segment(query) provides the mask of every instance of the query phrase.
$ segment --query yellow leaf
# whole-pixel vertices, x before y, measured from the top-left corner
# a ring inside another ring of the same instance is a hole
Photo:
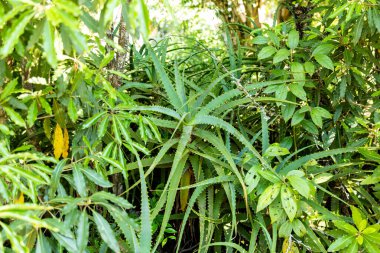
[[[23,204],[24,202],[24,196],[22,192],[21,191],[19,198],[14,200],[14,204]]]
[[[293,241],[288,239],[290,238],[286,238],[283,243],[282,248],[282,253],[299,253],[298,247],[292,242]]]
[[[68,132],[66,128],[64,128],[63,143],[62,157],[65,158],[69,157],[68,156],[69,144],[69,137]]]
[[[184,190],[180,190],[180,202],[181,210],[184,211],[185,211],[187,205],[189,192],[189,189],[182,189]],[[189,168],[188,170],[184,171],[186,172],[182,175],[180,186],[183,187],[190,185],[191,176],[191,172]]]
[[[54,150],[54,155],[56,159],[59,159],[63,152],[64,146],[64,140],[63,133],[61,128],[58,123],[55,128],[54,135],[54,140],[53,144]]]

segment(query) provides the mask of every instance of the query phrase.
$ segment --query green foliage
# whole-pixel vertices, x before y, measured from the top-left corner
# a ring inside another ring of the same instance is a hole
[[[149,40],[149,9],[144,1],[53,1],[0,1],[0,203],[0,252],[180,252],[189,248],[202,252],[337,252],[379,252],[380,186],[380,157],[378,153],[380,137],[379,69],[380,47],[377,39],[380,33],[380,10],[376,1],[352,2],[321,1],[311,12],[311,17],[302,28],[293,20],[270,27],[255,29],[242,26],[250,41],[243,48],[233,31],[226,29],[226,48],[212,49],[198,41],[171,44],[169,39],[155,42]],[[114,9],[120,10],[120,21],[114,18]],[[122,44],[123,35],[130,39],[130,44]],[[143,38],[143,46],[136,42],[139,35]]]

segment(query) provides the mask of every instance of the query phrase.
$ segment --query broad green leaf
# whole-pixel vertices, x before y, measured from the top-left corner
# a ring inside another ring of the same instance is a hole
[[[292,62],[291,65],[291,71],[294,78],[296,82],[303,85],[305,82],[305,74],[302,63],[296,62]]]
[[[258,60],[261,60],[267,58],[271,56],[275,53],[276,53],[277,49],[272,46],[267,46],[263,48],[262,48],[258,54]]]
[[[67,109],[68,109],[68,114],[72,122],[74,123],[76,122],[78,118],[77,109],[75,105],[74,100],[71,98],[70,98]]]
[[[316,126],[311,121],[307,120],[306,121],[305,119],[301,121],[301,124],[303,128],[307,131],[312,134],[318,134],[318,130]]]
[[[314,56],[316,61],[322,66],[328,69],[333,70],[334,70],[334,65],[331,59],[326,55],[321,54],[317,54]]]
[[[313,50],[312,55],[312,56],[319,55],[327,55],[333,50],[335,46],[331,44],[322,44],[318,46]]]
[[[115,252],[121,252],[120,249],[118,242],[116,238],[113,230],[110,225],[104,217],[95,211],[93,211],[93,215],[94,221],[101,237],[106,244]]]
[[[292,226],[291,222],[287,221],[283,223],[282,223],[279,230],[279,236],[284,238],[289,237],[292,231]]]
[[[291,30],[288,35],[288,39],[287,44],[290,49],[294,49],[298,46],[299,40],[299,32],[296,30]]]
[[[282,106],[281,107],[281,111],[283,118],[285,121],[286,122],[291,119],[293,115],[296,108],[296,105],[292,104],[286,104]],[[293,96],[292,96],[292,97],[296,98]],[[289,98],[289,95],[288,96]]]
[[[323,108],[319,107],[315,107],[311,109],[310,115],[312,120],[318,127],[322,128],[323,123],[322,118],[331,118],[331,114],[326,110]]]
[[[260,166],[253,166],[247,173],[245,176],[244,182],[246,183],[247,187],[247,193],[249,193],[253,191],[256,187],[258,184],[260,180],[260,176],[257,171],[259,168],[260,170]]]
[[[291,122],[291,126],[294,126],[298,124],[304,119],[305,115],[305,113],[303,113],[298,110],[293,114],[293,116]]]
[[[297,211],[297,202],[291,189],[284,184],[281,188],[281,202],[284,209],[290,221],[293,221],[294,217],[295,218]]]
[[[288,89],[287,85],[283,84],[284,85],[279,85],[278,84],[277,89],[275,93],[275,97],[278,99],[285,100],[287,96],[288,90]]]
[[[320,128],[322,128],[323,122],[321,115],[319,114],[317,110],[314,110],[314,107],[310,113],[311,118],[315,125],[319,127]]]
[[[269,146],[264,154],[264,156],[271,157],[277,156],[281,156],[289,154],[289,150],[280,146],[278,143],[274,143]]]
[[[289,88],[292,93],[293,94],[297,97],[305,101],[307,100],[306,93],[304,89],[302,84],[300,83],[293,83],[289,85]]]
[[[284,48],[277,51],[277,52],[273,58],[273,63],[275,64],[284,60],[288,58],[290,54],[289,50],[288,50]]]
[[[260,196],[258,200],[258,202],[256,212],[258,212],[262,210],[266,207],[271,204],[278,195],[280,191],[282,183],[276,183],[276,184],[268,186]]]
[[[54,68],[57,66],[57,56],[55,48],[55,28],[50,24],[48,20],[46,20],[44,25],[43,34],[43,47],[45,55],[46,58],[49,64]]]
[[[27,117],[28,126],[31,127],[32,127],[37,118],[38,110],[37,104],[36,100],[33,100],[33,101],[29,107]]]
[[[13,122],[17,125],[22,127],[26,127],[25,121],[24,120],[21,116],[21,115],[11,108],[9,107],[3,107],[6,113]]]
[[[292,227],[295,234],[300,237],[304,236],[306,232],[306,229],[304,225],[299,219],[295,219],[291,224],[292,224]]]
[[[281,182],[281,179],[277,176],[275,172],[271,170],[257,170],[257,172],[258,172],[260,176],[269,181],[273,183],[276,183]]]
[[[328,118],[330,119],[332,117],[330,113],[325,109],[321,107],[314,107],[313,109],[312,107],[312,112],[313,110],[323,118]]]
[[[309,75],[313,75],[315,71],[315,67],[313,63],[308,61],[309,62],[305,62],[304,65],[305,72],[309,74]]]
[[[258,45],[267,44],[268,42],[268,38],[263,36],[258,36],[254,38],[253,37],[252,43]]]
[[[311,197],[311,190],[309,185],[305,178],[303,178],[296,176],[287,176],[288,180],[289,180],[291,185],[296,191],[307,199]]]
[[[11,27],[10,26],[2,39],[3,44],[1,48],[0,49],[0,58],[3,58],[7,56],[13,52],[15,46],[18,42],[21,35],[23,34],[26,27],[27,26],[34,15],[34,12],[30,11],[27,11],[20,15],[19,19],[14,20]]]
[[[85,252],[86,247],[89,241],[89,224],[87,212],[84,210],[80,215],[77,227],[77,246],[79,251],[78,252],[80,253]]]
[[[271,223],[280,222],[286,219],[286,215],[282,207],[281,203],[277,202],[279,203],[273,203],[270,205],[269,206],[269,214],[271,219]]]
[[[330,245],[328,249],[329,252],[333,252],[341,250],[347,247],[351,244],[356,242],[355,239],[356,238],[352,235],[345,235],[339,238]]]

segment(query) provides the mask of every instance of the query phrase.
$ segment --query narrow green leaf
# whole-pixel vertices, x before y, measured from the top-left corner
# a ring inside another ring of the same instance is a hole
[[[85,179],[78,165],[74,165],[73,170],[73,176],[75,187],[77,191],[81,197],[85,197],[87,196],[87,192]]]
[[[338,7],[334,12],[330,14],[328,18],[330,18],[328,19],[334,18],[338,16],[340,14],[351,4],[353,4],[349,1],[346,2],[346,3]]]
[[[15,89],[18,83],[18,79],[16,79],[18,78],[14,79],[5,85],[5,87],[1,92],[0,97],[0,101],[5,100],[7,99],[10,94],[12,94],[12,93]]]
[[[76,122],[78,118],[77,109],[75,105],[74,100],[71,98],[70,98],[67,109],[68,110],[68,114],[72,122],[74,123]]]
[[[53,232],[55,233],[52,233],[54,237],[59,243],[61,245],[65,248],[70,252],[78,252],[78,249],[76,245],[76,242],[72,234],[68,235],[62,235],[64,234]]]
[[[107,114],[102,120],[98,126],[98,131],[97,129],[98,137],[100,139],[104,136],[107,131],[109,123],[109,117]]]
[[[42,107],[45,111],[47,114],[52,115],[52,109],[51,107],[44,97],[38,97],[38,99]]]
[[[149,37],[150,31],[150,23],[149,12],[144,0],[137,0],[137,9],[139,25],[139,30],[143,37],[145,41],[147,41]]]
[[[26,124],[24,120],[21,116],[21,115],[11,108],[9,107],[3,107],[6,113],[13,122],[17,125],[22,127],[26,127]]]
[[[339,238],[330,245],[328,249],[329,252],[333,252],[341,250],[347,247],[351,244],[355,242],[355,237],[352,235],[345,235]]]
[[[100,214],[95,211],[93,211],[93,215],[94,221],[96,225],[100,235],[104,242],[115,252],[121,252],[120,248],[114,233],[113,230],[107,220],[103,218]]]
[[[112,187],[113,184],[109,182],[109,181],[105,179],[99,174],[95,171],[91,169],[87,168],[81,168],[82,171],[88,179],[96,184],[96,185],[107,188],[110,187]]]
[[[40,230],[38,233],[36,248],[36,249],[35,253],[51,253],[51,248],[49,243],[46,238],[42,233]]]
[[[13,52],[15,46],[18,42],[19,41],[19,37],[23,34],[26,27],[27,26],[34,15],[34,11],[27,11],[22,14],[21,14],[19,18],[13,22],[12,26],[8,29],[6,33],[2,39],[3,45],[0,49],[0,58],[3,58],[7,56],[11,53]]]
[[[84,129],[89,127],[95,124],[100,118],[101,117],[105,114],[106,114],[106,111],[104,111],[99,113],[98,113],[94,115],[90,118],[85,121],[82,125],[83,130]]]
[[[353,32],[353,37],[352,42],[355,46],[357,44],[361,37],[364,23],[364,15],[362,15],[359,20],[355,25]]]
[[[84,210],[80,215],[77,227],[77,246],[79,251],[77,252],[81,253],[86,251],[85,250],[89,240],[89,224],[87,212]]]
[[[28,126],[31,127],[32,127],[37,118],[38,110],[37,104],[36,100],[33,100],[33,101],[29,107],[27,117]]]
[[[53,68],[57,67],[57,55],[55,49],[55,28],[50,24],[48,20],[45,20],[45,22],[43,32],[43,47],[45,55],[46,58],[48,62]]]

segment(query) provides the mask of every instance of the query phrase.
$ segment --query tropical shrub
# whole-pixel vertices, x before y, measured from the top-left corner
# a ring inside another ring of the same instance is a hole
[[[379,100],[380,9],[377,2],[320,1],[293,5],[308,11],[302,21],[297,14],[287,22],[258,29],[242,26],[236,36],[232,26],[225,25],[225,48],[213,49],[202,43],[191,39],[172,45],[169,38],[159,41],[149,41],[149,14],[144,1],[29,1],[0,1],[0,91],[0,202],[0,252],[239,252],[379,252],[380,209]],[[242,30],[245,34],[243,45],[239,41]],[[142,46],[136,39],[141,36]]]

